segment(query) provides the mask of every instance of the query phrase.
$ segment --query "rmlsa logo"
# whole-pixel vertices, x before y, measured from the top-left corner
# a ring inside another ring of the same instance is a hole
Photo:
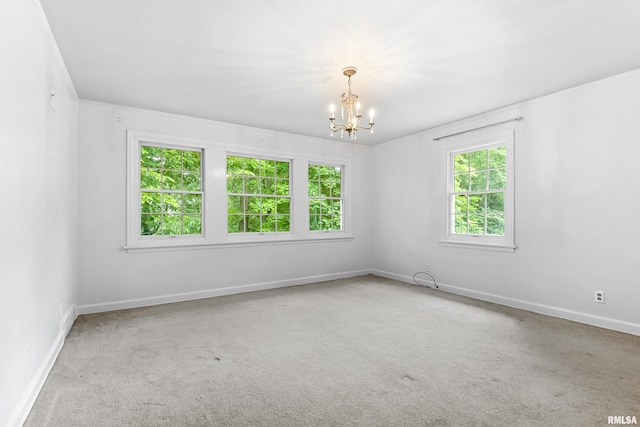
[[[608,416],[608,424],[618,424],[625,425],[632,424],[636,425],[637,421],[635,416]]]

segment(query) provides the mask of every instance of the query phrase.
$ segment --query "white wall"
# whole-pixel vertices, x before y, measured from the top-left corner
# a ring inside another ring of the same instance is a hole
[[[1,184],[0,236],[0,425],[20,424],[26,416],[63,342],[65,335],[74,319],[76,247],[75,237],[77,96],[61,60],[37,1],[3,0],[0,4],[0,52],[2,56],[0,71],[0,135],[1,153],[0,180]],[[47,93],[52,87],[55,91],[55,112],[47,103]]]
[[[639,120],[640,112],[640,70],[471,118],[375,147],[372,154],[372,177],[382,202],[374,206],[375,241],[374,264],[379,274],[410,281],[412,275],[430,263],[433,274],[446,290],[518,307],[633,333],[640,334],[640,290],[637,267],[639,256],[640,229],[637,219],[640,208],[640,197],[637,189],[640,152]],[[444,174],[441,150],[446,141],[434,142],[432,138],[512,118],[523,115],[525,120],[498,126],[515,129],[515,219],[517,249],[514,254],[446,247],[439,244],[444,225]],[[605,304],[594,304],[594,290],[605,290]]]
[[[79,114],[78,193],[78,311],[83,313],[144,305],[315,281],[363,273],[371,268],[370,188],[368,182],[369,148],[349,143],[317,139],[145,110],[87,101],[81,101]],[[141,130],[220,143],[231,151],[260,150],[317,156],[333,156],[351,161],[352,177],[353,241],[256,245],[161,252],[127,253],[122,249],[126,242],[126,129]]]

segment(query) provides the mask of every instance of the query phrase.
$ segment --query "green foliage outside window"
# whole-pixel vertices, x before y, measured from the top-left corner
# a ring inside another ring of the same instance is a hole
[[[454,172],[453,179],[454,186],[453,201],[453,232],[458,234],[493,235],[504,235],[504,193],[507,185],[506,176],[506,146],[456,154],[453,159]]]
[[[202,234],[202,216],[201,151],[196,151],[148,146],[142,145],[140,149],[140,172],[141,236],[184,235]]]
[[[342,177],[342,168],[333,166],[316,165],[310,164],[308,168],[308,188],[309,202],[310,230],[314,231],[323,230],[341,230],[343,221]]]
[[[227,156],[228,229],[228,233],[275,232],[288,232],[291,228],[290,165],[288,161],[283,161],[235,156]]]

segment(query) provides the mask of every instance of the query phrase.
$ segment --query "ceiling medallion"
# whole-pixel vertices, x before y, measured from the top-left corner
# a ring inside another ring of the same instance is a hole
[[[349,138],[355,140],[357,131],[361,129],[367,130],[371,129],[371,133],[373,133],[372,129],[374,125],[373,118],[374,112],[372,108],[369,112],[369,122],[368,127],[360,126],[359,124],[361,117],[361,105],[358,99],[358,95],[351,92],[351,76],[356,74],[358,68],[352,67],[345,67],[342,71],[344,75],[348,77],[348,92],[341,95],[341,119],[345,121],[345,108],[347,115],[346,123],[335,123],[335,108],[333,104],[330,107],[330,119],[331,137],[336,131],[341,131],[341,137],[343,137],[345,130],[348,134]]]

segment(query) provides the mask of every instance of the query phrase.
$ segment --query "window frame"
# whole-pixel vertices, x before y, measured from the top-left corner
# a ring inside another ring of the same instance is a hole
[[[446,246],[457,246],[498,251],[512,252],[516,249],[515,240],[515,212],[514,193],[515,185],[514,162],[515,156],[514,129],[506,130],[485,132],[453,138],[445,143],[442,149],[442,160],[444,167],[444,182],[445,194],[443,232],[440,243]],[[453,215],[455,208],[455,201],[453,195],[455,191],[454,173],[455,175],[454,155],[489,149],[496,147],[506,147],[506,187],[504,191],[504,235],[468,234],[454,233]]]

